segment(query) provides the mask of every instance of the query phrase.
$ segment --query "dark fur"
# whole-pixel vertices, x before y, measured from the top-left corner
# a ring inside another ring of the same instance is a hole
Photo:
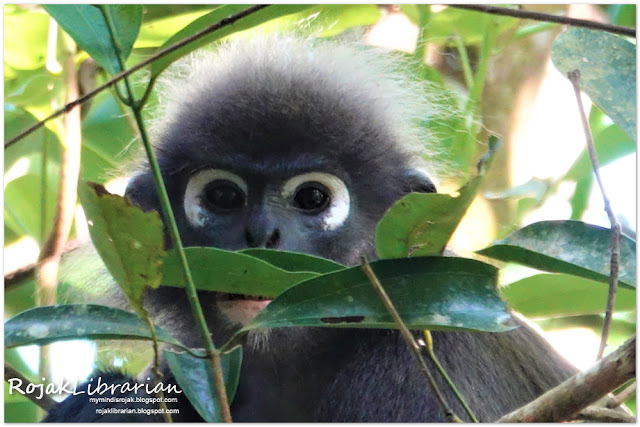
[[[409,86],[391,96],[376,91],[403,84],[400,79],[386,81],[383,73],[365,78],[371,55],[340,46],[321,46],[312,51],[308,44],[286,39],[256,43],[259,48],[269,48],[268,55],[254,48],[255,55],[233,54],[233,48],[211,62],[211,76],[198,70],[195,88],[168,109],[174,112],[159,129],[157,152],[184,244],[210,246],[236,250],[247,246],[245,230],[262,210],[263,190],[294,175],[312,171],[329,172],[343,179],[351,194],[351,214],[343,226],[335,230],[318,232],[287,210],[276,206],[278,214],[264,223],[282,234],[278,248],[320,255],[353,266],[363,252],[374,259],[373,237],[378,220],[393,203],[411,191],[436,191],[432,182],[412,172],[411,155],[400,148],[416,137],[408,123],[411,106],[396,105],[413,92]],[[423,422],[445,421],[442,410],[397,331],[291,328],[271,331],[267,337],[253,336],[245,346],[240,383],[231,411],[235,421],[388,421]],[[436,354],[481,421],[492,421],[524,404],[573,374],[575,370],[551,349],[533,330],[524,324],[517,330],[499,334],[456,332],[433,332]],[[247,209],[232,218],[212,215],[205,228],[196,228],[187,221],[182,204],[187,181],[194,172],[209,168],[229,169],[245,179],[250,189]],[[189,345],[201,346],[183,290],[162,288],[149,294],[147,305],[157,322]],[[45,421],[151,421],[151,417],[97,417],[84,398],[70,397],[51,412]],[[150,172],[142,171],[127,189],[130,198],[146,210],[159,209]],[[216,308],[214,293],[200,294],[216,344],[224,342],[235,329]],[[442,380],[437,380],[457,414],[467,420],[466,414]],[[176,421],[200,420],[185,399]],[[171,381],[171,374],[166,370],[165,381]],[[110,380],[121,381],[120,377],[111,375]]]

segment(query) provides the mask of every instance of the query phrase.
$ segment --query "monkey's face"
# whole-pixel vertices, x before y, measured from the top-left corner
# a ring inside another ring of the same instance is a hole
[[[410,191],[435,191],[427,177],[411,173],[409,155],[399,148],[407,134],[396,130],[402,118],[387,113],[383,100],[395,101],[376,92],[379,86],[360,87],[357,80],[347,85],[333,71],[321,72],[333,60],[301,52],[300,65],[286,68],[271,55],[250,55],[242,67],[224,68],[213,78],[203,73],[198,88],[180,96],[173,116],[167,118],[157,140],[158,159],[183,241],[186,246],[208,246],[231,250],[247,248],[265,248],[305,253],[331,259],[346,265],[356,265],[363,254],[375,259],[374,235],[377,223],[390,206]],[[146,210],[160,210],[149,171],[137,176],[126,191],[133,201]]]

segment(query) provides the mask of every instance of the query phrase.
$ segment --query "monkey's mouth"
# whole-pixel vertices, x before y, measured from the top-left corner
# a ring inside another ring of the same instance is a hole
[[[247,324],[272,301],[273,298],[261,296],[253,296],[241,294],[223,293],[217,293],[216,301],[219,309],[230,321],[241,324],[243,326]]]
[[[226,293],[219,292],[217,295],[217,301],[219,302],[236,301],[240,300],[255,301],[262,301],[271,302],[272,298],[273,297],[245,295],[243,294]]]

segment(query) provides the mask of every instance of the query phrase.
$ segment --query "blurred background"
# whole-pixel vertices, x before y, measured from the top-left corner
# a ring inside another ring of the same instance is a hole
[[[441,115],[424,123],[431,135],[436,154],[429,161],[445,166],[440,191],[454,193],[473,174],[475,162],[487,149],[488,135],[496,135],[504,141],[480,192],[454,236],[452,246],[459,254],[468,256],[525,225],[545,219],[578,219],[608,228],[609,224],[585,149],[585,138],[571,84],[550,62],[552,41],[563,30],[561,25],[489,15],[437,5],[321,5],[291,13],[226,37],[242,38],[275,31],[298,31],[318,37],[346,37],[394,51],[400,56],[423,64],[411,72],[437,90]],[[74,140],[81,141],[80,179],[105,183],[110,191],[122,194],[126,181],[121,172],[141,151],[127,110],[110,89],[83,105],[79,121],[59,118],[4,151],[4,228],[5,320],[29,308],[44,304],[83,301],[100,294],[100,286],[75,286],[91,275],[71,261],[63,260],[57,287],[44,288],[38,279],[36,264],[54,222],[64,155]],[[5,141],[110,78],[107,74],[60,29],[56,22],[38,5],[4,5],[4,106]],[[607,285],[565,275],[544,273],[516,265],[504,265],[500,279],[509,303],[541,327],[552,344],[581,370],[595,361],[606,300]],[[96,366],[116,366],[136,374],[147,362],[151,353],[149,344],[118,345],[69,340],[48,346],[45,353],[33,345],[5,351],[5,360],[31,380],[84,381]],[[596,145],[603,148],[600,159],[604,184],[625,234],[636,239],[636,143],[584,96]],[[126,65],[135,65],[171,41],[177,32],[218,7],[213,5],[145,5],[141,29]],[[525,5],[525,9],[636,27],[635,5]],[[609,341],[612,349],[635,333],[635,292],[619,288],[617,308]],[[5,382],[5,421],[38,421],[43,414],[23,396],[8,394]],[[88,239],[83,213],[78,204],[65,251],[72,251]],[[145,114],[150,118],[157,100],[152,91]],[[581,291],[554,294],[560,286]],[[149,74],[137,73],[136,80],[145,81]]]

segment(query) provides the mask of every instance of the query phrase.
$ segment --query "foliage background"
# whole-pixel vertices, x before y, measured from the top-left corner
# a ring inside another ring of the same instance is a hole
[[[442,92],[449,118],[425,124],[439,137],[435,163],[445,163],[453,173],[444,176],[441,189],[452,193],[465,181],[477,159],[486,149],[487,134],[498,134],[505,140],[484,186],[455,235],[453,245],[460,254],[470,254],[519,227],[540,219],[581,219],[607,226],[597,192],[594,197],[591,167],[584,162],[584,140],[570,85],[549,62],[551,45],[561,26],[446,8],[414,6],[382,7],[371,5],[325,5],[291,13],[245,31],[230,34],[227,38],[242,38],[266,32],[300,30],[323,37],[347,36],[413,55],[421,23],[426,24],[420,36],[427,64],[416,72]],[[5,141],[65,104],[64,76],[76,71],[85,91],[109,78],[83,51],[75,51],[73,43],[42,8],[35,5],[5,5]],[[63,128],[62,120],[53,120],[40,130],[5,151],[4,202],[5,274],[35,261],[53,221],[59,178]],[[602,320],[601,310],[594,310],[595,301],[605,305],[606,285],[565,275],[550,275],[510,264],[504,268],[501,280],[512,304],[536,323],[593,361]],[[106,90],[83,107],[81,179],[106,183],[110,189],[123,189],[116,171],[140,153],[131,119],[112,92]],[[605,176],[605,183],[627,234],[635,238],[635,158],[635,142],[593,106],[589,117],[597,146],[604,147],[600,161],[618,173]],[[143,23],[126,66],[134,65],[150,55],[190,23],[212,11],[216,6],[144,5]],[[84,343],[56,343],[50,356],[55,379],[85,379],[94,363],[121,366],[135,373],[148,357],[133,357],[130,351]],[[621,289],[618,296],[620,312],[615,315],[610,343],[616,346],[635,332],[635,293]],[[586,6],[572,6],[569,13],[635,27],[635,5]],[[18,286],[5,288],[5,319],[37,304],[37,284],[32,277]],[[5,384],[5,421],[37,421],[41,416],[34,404],[20,396],[8,395]],[[5,351],[5,359],[31,379],[37,378],[37,347]],[[64,275],[58,290],[60,302],[81,297],[67,285],[74,280]],[[79,207],[72,238],[87,239],[82,213]],[[551,13],[563,12],[567,7],[549,5],[536,8]],[[74,63],[72,71],[64,63],[70,54]],[[152,93],[148,113],[156,101]]]

